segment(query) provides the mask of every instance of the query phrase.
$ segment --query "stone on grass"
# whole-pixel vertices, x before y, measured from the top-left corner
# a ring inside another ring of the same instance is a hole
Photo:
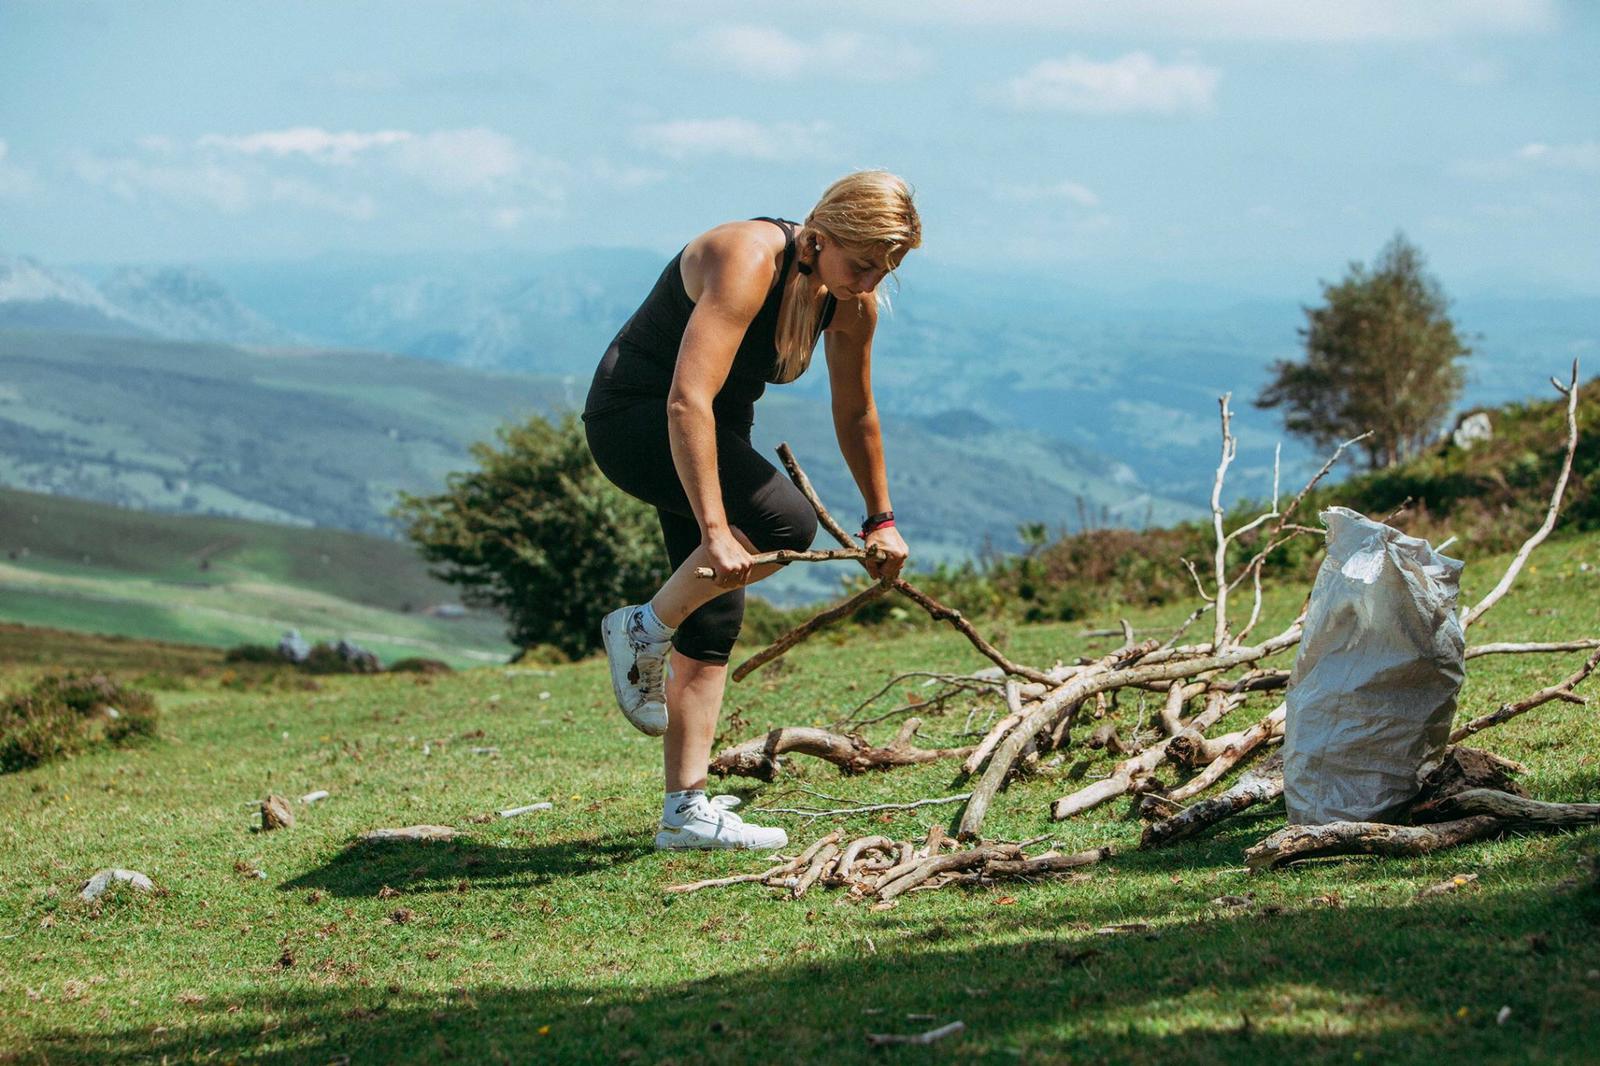
[[[126,883],[137,891],[148,892],[153,891],[154,886],[150,879],[142,873],[122,868],[109,868],[100,871],[88,880],[80,892],[80,898],[87,901],[96,899],[115,883]]]
[[[441,825],[422,824],[398,828],[382,828],[369,831],[360,836],[363,841],[448,841],[453,839],[457,832],[453,827]]]
[[[294,827],[295,815],[287,799],[272,793],[261,803],[262,830],[266,831]]]

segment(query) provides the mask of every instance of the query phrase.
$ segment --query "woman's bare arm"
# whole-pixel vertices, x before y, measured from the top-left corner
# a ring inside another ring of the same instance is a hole
[[[682,340],[667,404],[669,436],[674,464],[701,529],[703,541],[716,552],[714,542],[732,540],[717,473],[716,432],[713,400],[727,379],[744,334],[765,301],[775,272],[771,252],[762,242],[736,231],[709,234],[695,251],[692,265],[699,293]]]
[[[880,423],[872,394],[870,368],[871,344],[877,321],[877,303],[870,295],[841,301],[825,338],[834,425],[840,450],[860,490],[868,515],[892,510],[883,453]],[[879,563],[870,559],[865,565],[873,577],[896,576],[910,553],[898,531],[890,526],[867,535],[866,544],[879,548],[888,561]]]

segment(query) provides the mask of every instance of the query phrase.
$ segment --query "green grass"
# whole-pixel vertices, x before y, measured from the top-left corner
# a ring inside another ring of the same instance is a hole
[[[1120,802],[1068,823],[1051,823],[1047,804],[1108,764],[1104,756],[1043,771],[999,796],[986,831],[1011,840],[1047,832],[1063,848],[1119,844],[1119,856],[1069,879],[913,894],[885,912],[847,903],[828,890],[795,902],[746,886],[664,898],[663,886],[762,866],[756,855],[657,855],[649,840],[659,801],[659,750],[616,715],[599,661],[551,669],[485,668],[431,680],[399,676],[325,678],[318,692],[237,692],[206,676],[161,694],[163,737],[127,752],[93,754],[0,779],[0,1057],[23,1062],[188,1061],[916,1062],[1283,1062],[1591,1061],[1600,993],[1600,900],[1584,866],[1600,841],[1594,830],[1488,842],[1413,860],[1335,861],[1253,876],[1241,870],[1241,850],[1282,823],[1281,806],[1239,817],[1210,837],[1149,855],[1132,850],[1139,830]],[[972,669],[984,663],[950,632],[885,630],[821,638],[789,654],[786,666],[733,688],[727,703],[757,729],[833,719],[902,668]],[[1599,537],[1548,544],[1507,599],[1473,631],[1476,641],[1594,635]],[[1479,738],[1529,768],[1524,784],[1546,800],[1600,799],[1600,743],[1591,709],[1555,703]],[[797,785],[864,801],[918,798],[963,790],[949,763],[850,778],[800,758],[780,783],[724,782],[756,804],[806,802]],[[1462,712],[1474,715],[1568,673],[1579,657],[1494,657],[1473,662]],[[1092,650],[1078,625],[1011,628],[1007,650],[1032,663]],[[284,832],[255,834],[251,803],[270,790],[293,797],[319,787],[333,794]],[[166,894],[77,901],[80,882],[109,864],[146,871]],[[369,846],[353,842],[362,829],[420,822],[452,823],[466,832],[452,844]],[[967,1031],[930,1049],[869,1049],[864,1033],[923,1031],[957,1018]],[[843,827],[920,836],[955,806]],[[547,798],[555,809],[512,820],[470,821],[499,807]],[[924,727],[932,741],[954,739],[966,715],[960,703]],[[1419,899],[1417,891],[1463,871],[1479,878],[1458,893]],[[1472,562],[1466,598],[1487,590],[1504,561]],[[1293,612],[1304,589],[1282,589],[1263,627]],[[778,817],[800,843],[828,827]],[[1245,910],[1212,903],[1225,894],[1254,896]],[[9,659],[0,678],[37,672]]]
[[[408,544],[344,531],[290,527],[236,519],[138,512],[87,501],[0,489],[0,592],[0,620],[150,639],[225,646],[241,643],[275,643],[287,628],[298,628],[309,641],[352,638],[387,660],[418,655],[442,658],[460,666],[504,659],[511,653],[500,618],[482,611],[449,621],[422,613],[423,607],[456,601],[460,591],[431,577],[416,550]]]

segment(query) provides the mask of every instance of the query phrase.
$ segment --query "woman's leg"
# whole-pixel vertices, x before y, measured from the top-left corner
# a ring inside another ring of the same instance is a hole
[[[677,627],[695,611],[728,590],[709,579],[696,576],[696,568],[710,565],[709,555],[703,547],[696,547],[649,602],[658,616],[668,626]],[[783,568],[780,564],[766,564],[752,569],[749,578],[741,588],[757,582]],[[735,525],[731,532],[748,551],[755,555],[759,550],[742,530]]]
[[[667,698],[671,713],[663,744],[665,781],[665,791],[670,793],[705,788],[707,769],[726,684],[727,664],[703,662],[674,651],[671,656],[671,670],[667,684]]]

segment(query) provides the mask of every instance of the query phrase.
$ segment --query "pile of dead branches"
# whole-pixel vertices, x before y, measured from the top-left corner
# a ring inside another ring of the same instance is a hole
[[[794,858],[777,857],[776,864],[764,871],[673,886],[664,891],[675,894],[734,884],[753,883],[785,890],[797,900],[815,886],[844,888],[853,900],[871,900],[886,906],[906,892],[931,890],[951,884],[983,885],[1006,879],[1027,879],[1057,874],[1101,861],[1112,853],[1110,848],[1098,848],[1070,855],[1050,850],[1028,858],[1023,849],[1036,842],[983,844],[963,849],[947,838],[942,827],[936,825],[922,844],[880,836],[867,836],[845,842],[839,830],[826,834]]]
[[[1148,822],[1142,845],[1151,848],[1194,836],[1233,814],[1282,795],[1281,759],[1245,771],[1232,787],[1208,800],[1200,798],[1229,774],[1265,754],[1282,740],[1286,708],[1279,695],[1286,686],[1304,615],[1264,639],[1254,635],[1262,616],[1262,569],[1269,556],[1293,537],[1321,533],[1296,521],[1298,506],[1358,437],[1341,445],[1299,493],[1281,506],[1275,470],[1272,504],[1265,512],[1231,530],[1226,528],[1222,487],[1237,450],[1228,396],[1220,400],[1222,449],[1210,497],[1215,550],[1202,568],[1185,560],[1200,599],[1184,624],[1163,639],[1141,639],[1123,622],[1120,645],[1100,656],[1042,668],[1012,661],[985,639],[968,620],[902,579],[885,580],[804,622],[735,669],[739,681],[822,628],[881,596],[899,594],[959,631],[995,666],[969,675],[926,675],[934,694],[869,718],[870,699],[832,730],[789,727],[720,752],[712,771],[775,780],[784,756],[802,754],[826,759],[848,773],[957,758],[970,783],[958,824],[958,836],[972,846],[958,867],[942,867],[919,883],[956,874],[981,878],[1026,862],[1018,852],[986,851],[982,831],[988,812],[1009,781],[1072,745],[1102,747],[1122,756],[1108,774],[1053,802],[1051,817],[1064,820],[1126,795]],[[1429,809],[1451,817],[1386,835],[1359,822],[1354,829],[1322,826],[1313,839],[1302,826],[1284,830],[1252,851],[1251,865],[1283,862],[1308,855],[1362,852],[1413,853],[1513,829],[1598,820],[1596,805],[1541,805],[1506,789],[1473,788]],[[840,852],[831,869],[812,870],[824,848],[745,880],[782,885],[833,880],[856,890],[869,879],[876,898],[908,872],[900,844],[882,843]],[[1560,682],[1456,728],[1453,743],[1556,700],[1584,702],[1574,691],[1600,664],[1600,638],[1591,633],[1547,643],[1469,643],[1465,657],[1593,651],[1582,667]],[[913,746],[920,719],[909,718],[888,746],[873,746],[858,731],[900,713],[940,711],[953,697],[991,702],[994,711],[974,729],[978,708],[968,714],[964,731],[974,743],[931,748]],[[1567,400],[1566,457],[1542,525],[1527,539],[1493,590],[1460,617],[1467,630],[1504,596],[1559,515],[1577,444],[1578,366],[1574,362],[1570,384],[1551,381]],[[789,473],[843,549],[824,553],[773,553],[772,558],[860,558],[862,553],[824,507],[786,445],[779,450]],[[1240,708],[1259,699],[1265,712],[1248,725],[1216,734],[1216,727]],[[1209,614],[1210,637],[1181,643],[1186,633]],[[1125,711],[1131,705],[1150,709],[1129,727]],[[1230,607],[1249,594],[1242,625]],[[886,694],[911,675],[900,675],[877,695]],[[849,814],[866,808],[844,808],[827,814]],[[1242,565],[1229,563],[1254,548]]]

